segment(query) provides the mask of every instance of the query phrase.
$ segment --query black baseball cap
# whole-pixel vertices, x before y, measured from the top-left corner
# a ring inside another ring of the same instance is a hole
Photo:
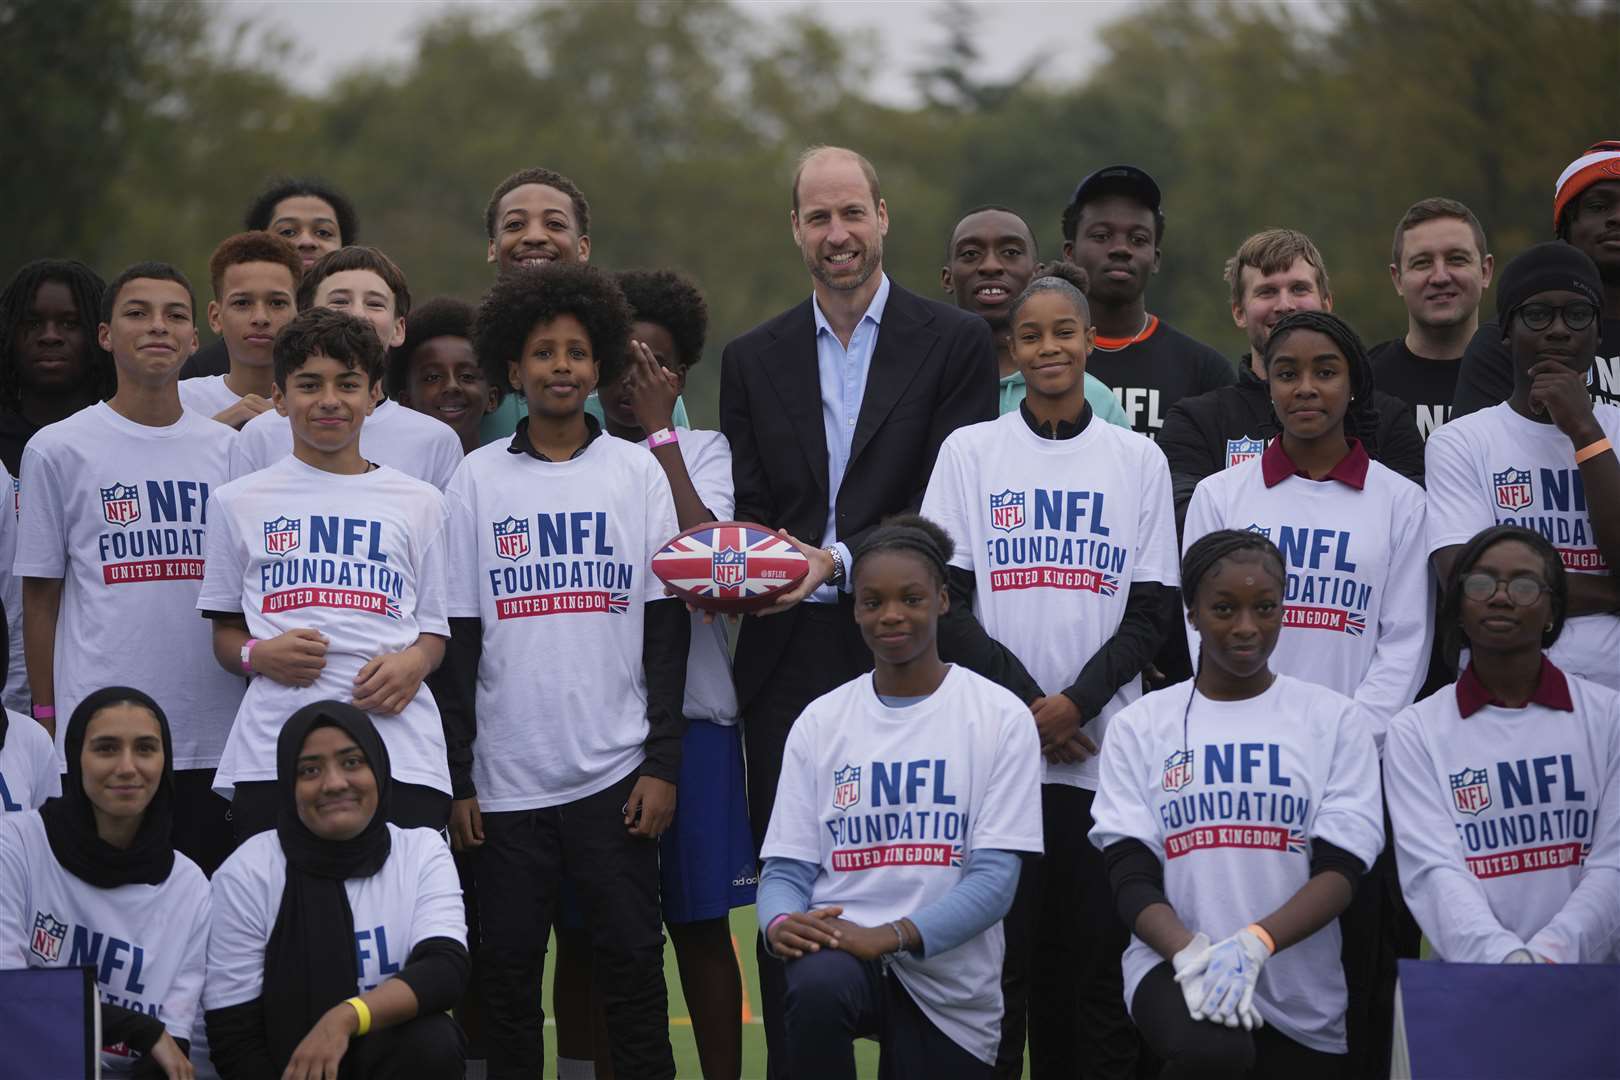
[[[1133,165],[1119,164],[1099,169],[1086,176],[1077,186],[1069,202],[1071,207],[1105,195],[1126,194],[1138,200],[1155,213],[1161,210],[1162,195],[1159,186],[1147,172]]]

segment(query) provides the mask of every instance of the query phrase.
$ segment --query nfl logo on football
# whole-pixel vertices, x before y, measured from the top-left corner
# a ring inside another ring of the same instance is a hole
[[[1261,455],[1265,445],[1263,440],[1254,438],[1227,439],[1227,468],[1231,468],[1244,462]]]
[[[1459,812],[1476,815],[1492,806],[1493,802],[1486,770],[1465,767],[1459,772],[1448,776],[1455,806]]]
[[[1167,758],[1161,780],[1162,789],[1167,792],[1179,792],[1193,780],[1193,751],[1189,748],[1175,751]]]
[[[136,486],[116,483],[109,487],[99,489],[104,511],[104,519],[110,524],[122,527],[141,519],[141,511]]]
[[[834,771],[833,806],[842,811],[859,802],[861,767],[847,765]]]
[[[299,548],[301,544],[301,519],[291,519],[284,517],[279,518],[264,523],[265,550],[267,554],[282,556]]]
[[[510,517],[492,525],[497,557],[510,561],[515,561],[527,555],[530,549],[528,520]]]
[[[1496,502],[1499,507],[1511,512],[1520,510],[1531,505],[1534,500],[1530,471],[1509,468],[1492,476]]]
[[[1025,498],[1024,492],[1006,490],[1001,493],[991,495],[989,501],[992,527],[997,530],[1010,533],[1023,525],[1025,518],[1024,514]]]
[[[37,912],[30,944],[30,951],[46,963],[53,963],[58,959],[68,926],[49,913]]]
[[[729,548],[713,551],[711,576],[715,585],[725,587],[734,587],[742,584],[746,576],[746,553],[740,550]]]

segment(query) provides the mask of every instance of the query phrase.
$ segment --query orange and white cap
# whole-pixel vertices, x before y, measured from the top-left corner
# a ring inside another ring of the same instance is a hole
[[[1603,140],[1594,144],[1564,169],[1556,182],[1554,208],[1554,229],[1558,230],[1564,210],[1588,188],[1597,183],[1607,181],[1620,181],[1620,140]]]

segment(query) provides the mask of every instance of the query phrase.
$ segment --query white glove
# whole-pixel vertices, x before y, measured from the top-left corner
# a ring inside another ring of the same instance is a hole
[[[1175,980],[1181,987],[1191,1018],[1195,1020],[1204,1019],[1198,1008],[1204,997],[1204,971],[1207,964],[1211,942],[1206,934],[1200,932],[1195,934],[1191,941],[1170,959],[1175,973]]]
[[[1204,973],[1205,997],[1198,1010],[1207,1019],[1234,1028],[1243,1022],[1248,1028],[1257,1014],[1253,1008],[1253,994],[1263,964],[1270,955],[1270,951],[1257,935],[1245,929],[1214,945],[1210,950]]]

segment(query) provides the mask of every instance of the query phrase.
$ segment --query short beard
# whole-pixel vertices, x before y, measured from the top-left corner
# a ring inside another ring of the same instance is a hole
[[[820,260],[808,251],[804,253],[805,263],[813,278],[828,288],[837,291],[855,291],[862,287],[882,265],[882,247],[880,241],[873,246],[866,248],[854,267],[854,279],[835,279],[823,266]]]

